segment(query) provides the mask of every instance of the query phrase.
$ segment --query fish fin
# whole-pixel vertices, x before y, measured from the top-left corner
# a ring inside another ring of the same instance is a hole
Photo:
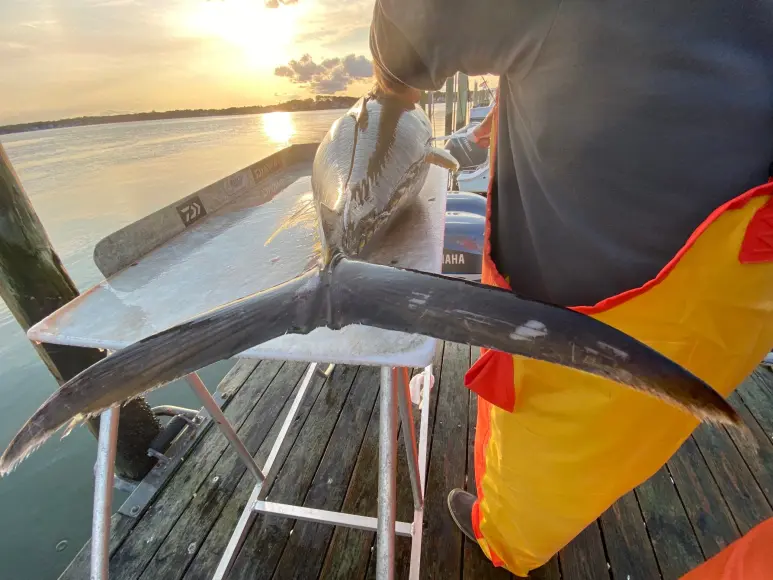
[[[342,259],[337,265],[331,290],[332,310],[340,315],[339,325],[358,324],[428,336],[443,340],[497,350],[555,364],[600,376],[662,400],[704,420],[746,429],[740,417],[728,402],[706,383],[676,363],[632,337],[592,317],[561,307],[523,299],[509,291],[460,279],[346,259]]]
[[[72,418],[65,428],[61,437],[61,439],[64,439],[70,435],[70,433],[88,418],[83,415],[79,414]]]
[[[451,171],[458,171],[460,166],[459,163],[451,153],[443,149],[435,147],[428,148],[428,150],[425,158],[427,162],[442,167]]]
[[[251,347],[288,333],[304,334],[325,322],[314,318],[315,313],[321,310],[315,303],[319,300],[320,278],[319,269],[315,268],[289,282],[230,303],[128,346],[94,364],[65,383],[49,397],[16,434],[0,458],[0,476],[5,475],[61,428],[67,426],[64,437],[80,422],[98,414],[112,406],[169,383],[212,363],[230,358]]]

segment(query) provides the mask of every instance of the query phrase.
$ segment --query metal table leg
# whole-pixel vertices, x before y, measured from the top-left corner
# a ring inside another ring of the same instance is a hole
[[[259,478],[232,534],[212,580],[223,580],[229,572],[257,512],[303,520],[377,531],[376,571],[378,580],[394,580],[395,535],[412,536],[410,579],[417,580],[420,565],[426,464],[431,366],[425,367],[422,391],[425,403],[422,407],[418,445],[416,439],[409,390],[408,371],[403,368],[395,369],[388,367],[381,367],[380,380],[379,459],[378,482],[378,518],[373,518],[263,501],[262,497],[267,488],[265,479]],[[398,409],[404,425],[405,444],[414,498],[414,520],[412,524],[396,521],[396,490]],[[311,381],[319,372],[316,364],[310,364],[298,392],[285,419],[264,467],[265,478],[270,479],[272,466]],[[330,366],[324,376],[329,376]]]
[[[397,408],[395,394],[396,383],[393,379],[391,367],[381,367],[380,384],[379,451],[378,490],[377,555],[376,570],[378,580],[394,580],[396,502],[396,442]]]
[[[432,365],[425,367],[423,375],[422,398],[423,403],[421,411],[417,462],[419,470],[420,489],[423,497],[426,486],[426,464],[428,440],[428,433],[430,388],[432,372]],[[414,518],[412,532],[412,538],[409,580],[419,580],[423,526],[423,515],[424,503],[421,507],[414,510]]]
[[[394,369],[392,373],[398,396],[398,405],[405,449],[409,468],[409,473],[413,496],[414,510],[422,509],[423,501],[423,491],[421,485],[419,473],[418,453],[413,414],[410,398],[409,372],[407,368]]]
[[[214,399],[197,373],[192,373],[186,376],[186,380],[208,413],[217,424],[220,430],[234,448],[248,469],[259,481],[263,481],[265,477],[263,473],[248,450],[245,446],[217,403]]]
[[[114,467],[116,451],[119,416],[119,407],[112,407],[101,414],[100,419],[97,459],[95,470],[95,484],[92,523],[92,538],[90,576],[91,580],[108,580],[109,566],[109,552],[111,513],[114,477]]]

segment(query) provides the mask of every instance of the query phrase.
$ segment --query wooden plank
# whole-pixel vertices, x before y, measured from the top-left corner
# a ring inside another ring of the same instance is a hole
[[[475,580],[479,579],[484,580],[506,580],[516,578],[512,574],[505,569],[500,567],[495,567],[493,564],[485,555],[478,544],[472,542],[464,538],[463,559],[464,557],[462,573],[464,579]],[[535,577],[532,572],[529,577]]]
[[[703,552],[706,558],[710,558],[740,536],[738,529],[727,505],[692,436],[682,446],[667,464]]]
[[[753,439],[756,443],[756,447],[744,437],[738,434],[737,430],[727,429],[729,433],[746,464],[751,471],[755,479],[769,501],[773,498],[773,443],[760,426],[739,394],[737,392],[732,394],[729,400],[751,431]]]
[[[211,471],[226,449],[228,440],[216,429],[211,428],[188,459],[183,464],[168,485],[163,489],[126,541],[110,559],[110,576],[112,580],[129,579],[133,580],[139,576],[190,502],[199,486],[210,477]],[[283,363],[263,360],[223,412],[235,428],[239,429],[279,371]]]
[[[379,374],[377,367],[360,367],[350,392],[313,480],[302,505],[309,507],[337,511],[341,509],[351,476],[378,394]],[[332,525],[296,522],[274,574],[278,578],[318,578],[334,528]]]
[[[218,388],[221,392],[230,393],[223,405],[223,409],[227,409],[235,395],[258,365],[259,361],[240,360],[229,371],[219,384]],[[134,518],[117,513],[112,516],[111,523],[110,555],[113,555],[117,549],[121,546],[128,535],[144,515],[144,511]],[[91,544],[89,540],[83,547],[60,576],[58,580],[73,580],[88,577],[90,568]],[[199,445],[208,437],[213,437],[210,426],[207,433],[203,435]],[[188,454],[195,453],[194,448]]]
[[[375,404],[343,503],[342,510],[348,513],[376,517],[376,496],[377,490],[376,477],[378,466],[378,448],[380,405]],[[371,552],[375,537],[375,533],[342,527],[337,527],[333,533],[320,574],[320,579],[333,580],[363,579],[366,575]]]
[[[741,533],[744,534],[757,524],[773,515],[773,511],[743,459],[724,428],[703,424],[695,430],[693,436],[728,505]]]
[[[140,577],[147,580],[181,578],[202,543],[220,515],[246,470],[244,464],[235,451],[229,446],[218,461],[210,475],[197,490],[190,504],[177,521]],[[283,366],[268,390],[260,399],[237,433],[253,456],[264,442],[271,428],[277,423],[277,419],[301,380],[307,365],[302,363],[288,363]]]
[[[653,579],[660,578],[660,574],[641,511],[634,492],[629,492],[621,498],[609,509],[601,515],[600,520],[603,540],[606,547],[607,558],[610,564],[613,578],[632,578]]]
[[[249,474],[244,474],[240,479],[234,492],[214,525],[200,545],[192,561],[185,572],[184,579],[194,578],[204,580],[209,580],[217,567],[238,520],[256,483],[255,479]],[[272,472],[280,468],[308,418],[309,413],[323,388],[327,388],[327,382],[320,380],[312,380],[305,397],[299,407],[276,458]],[[300,382],[296,387],[291,398],[277,416],[268,434],[255,455],[257,465],[264,465],[290,408],[299,387]]]
[[[81,549],[61,575],[59,576],[59,580],[79,580],[89,577],[91,550],[91,540],[89,540]],[[137,523],[138,519],[123,515],[119,513],[115,513],[111,518],[110,554],[113,554],[126,538]]]
[[[337,528],[333,535],[320,576],[325,579],[338,579],[365,578],[369,572],[369,562],[373,559],[373,565],[370,569],[375,572],[375,533],[341,528]],[[343,505],[342,509],[348,513],[377,517],[377,510],[378,433],[380,412],[378,404],[376,404],[367,429]],[[433,371],[437,385],[442,375],[442,358],[445,344],[439,343],[433,361]],[[437,398],[437,389],[433,389],[429,403],[429,438],[431,443]],[[402,554],[404,550],[404,541],[399,538],[396,546],[397,552]]]
[[[529,574],[529,578],[533,580],[561,580],[562,576],[561,575],[558,555],[556,555],[544,565],[539,568],[534,570]],[[516,578],[512,575],[509,575],[508,578]]]
[[[322,396],[317,397],[305,424],[269,489],[267,497],[268,501],[298,505],[303,499],[314,476],[357,372],[357,367],[340,365],[335,368]],[[292,528],[293,520],[277,516],[265,516],[259,514],[246,538],[243,546],[235,561],[229,580],[249,579],[254,580],[271,578],[285,544]]]
[[[661,573],[664,580],[677,580],[705,560],[697,538],[670,474],[665,466],[653,476],[637,488],[635,492],[641,508]]]
[[[233,398],[244,385],[247,379],[255,370],[261,361],[246,359],[239,359],[218,384],[217,389],[224,401],[222,408],[225,409],[231,401],[229,399]]]
[[[764,367],[759,366],[737,390],[737,391],[759,424],[769,437],[773,437],[773,372]]]
[[[464,488],[467,451],[467,423],[469,395],[463,384],[463,377],[469,365],[471,347],[452,343],[446,343],[442,363],[443,373],[436,385],[438,399],[434,430],[430,451],[427,481],[424,536],[422,546],[422,578],[448,579],[461,577],[463,536],[447,512],[446,497],[453,488]],[[443,554],[443,558],[438,558],[437,554]]]
[[[598,580],[609,579],[610,575],[598,520],[588,526],[570,543],[560,551],[559,556],[561,575],[564,580]]]
[[[371,550],[370,555],[370,560],[368,565],[368,569],[365,580],[377,580],[376,571],[376,548],[374,544]],[[395,544],[396,553],[408,553],[410,550],[410,539],[406,537],[397,537]],[[395,578],[400,579],[408,579],[408,568],[400,565],[400,562],[397,562],[395,568]],[[424,578],[423,565],[422,561],[422,571],[419,578]]]

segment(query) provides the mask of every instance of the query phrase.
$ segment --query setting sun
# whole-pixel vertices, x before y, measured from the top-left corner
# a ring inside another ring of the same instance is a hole
[[[186,24],[188,31],[196,35],[222,40],[241,51],[246,64],[254,68],[270,68],[285,63],[291,56],[291,51],[297,32],[297,24],[303,10],[301,5],[286,6],[279,10],[266,8],[261,1],[251,0],[222,0],[220,1],[201,1],[194,7]]]

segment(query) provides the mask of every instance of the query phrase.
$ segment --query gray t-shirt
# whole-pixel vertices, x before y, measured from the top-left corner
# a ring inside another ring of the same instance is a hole
[[[454,72],[500,75],[500,114],[495,205],[492,224],[493,258],[518,295],[564,305],[587,305],[642,284],[656,275],[681,247],[695,228],[720,204],[767,180],[773,156],[773,0],[377,0],[370,34],[373,57],[399,80],[418,89],[439,90]]]

